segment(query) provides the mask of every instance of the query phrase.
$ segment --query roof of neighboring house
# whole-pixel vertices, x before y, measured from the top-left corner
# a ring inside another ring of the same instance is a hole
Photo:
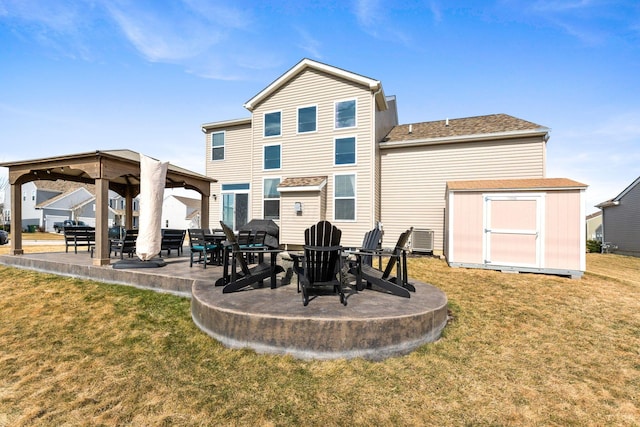
[[[48,191],[55,191],[63,193],[75,190],[79,188],[84,188],[93,194],[95,193],[95,184],[88,184],[69,181],[57,180],[53,181],[41,180],[37,180],[32,182],[37,189]]]
[[[602,211],[598,211],[586,216],[586,220],[589,220],[602,216]]]
[[[182,203],[186,206],[194,210],[198,210],[199,211],[201,207],[201,200],[197,199],[181,196],[172,195],[174,198]]]
[[[279,183],[278,187],[278,191],[281,192],[308,191],[319,191],[326,185],[327,181],[327,176],[316,176],[312,177],[296,177],[286,178]]]
[[[88,199],[95,198],[94,193],[83,185],[75,184],[75,188],[71,188],[63,192],[36,205],[36,208],[43,208],[55,202],[65,198],[79,190],[85,190],[88,194]],[[68,184],[74,184],[73,182]],[[69,187],[74,187],[73,185]]]
[[[252,125],[252,118],[251,117],[247,118],[243,118],[227,120],[214,122],[205,123],[201,125],[202,132],[208,132],[206,131],[214,130],[220,128],[227,129],[234,126]]]
[[[480,191],[484,190],[499,191],[519,190],[574,189],[582,189],[587,187],[587,185],[567,178],[532,178],[528,179],[504,179],[482,180],[456,181],[447,181],[447,189],[450,191]]]
[[[621,198],[622,198],[637,185],[640,184],[640,177],[635,180],[613,199],[610,199],[595,206],[596,207],[601,208],[605,208],[618,205]]]
[[[487,139],[494,139],[535,134],[545,135],[549,132],[549,128],[505,114],[494,114],[490,115],[453,119],[449,119],[427,122],[399,125],[394,127],[383,140],[382,146],[386,145],[391,146],[395,142],[417,142],[428,143],[461,142],[467,139],[476,140],[483,136]]]
[[[313,69],[360,84],[367,87],[375,96],[376,104],[380,110],[387,110],[386,98],[380,81],[326,64],[305,58],[290,69],[274,81],[268,86],[244,104],[244,107],[251,111],[265,99],[295,77],[306,69]]]

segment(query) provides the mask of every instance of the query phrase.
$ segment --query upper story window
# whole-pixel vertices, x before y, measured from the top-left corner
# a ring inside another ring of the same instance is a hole
[[[263,205],[263,219],[280,219],[280,195],[277,188],[280,183],[280,178],[264,178]]]
[[[281,136],[281,112],[276,112],[264,113],[264,136],[267,137]]]
[[[281,169],[281,145],[269,145],[264,147],[264,169]]]
[[[224,160],[225,132],[215,132],[211,134],[212,152],[212,160]]]
[[[315,132],[317,129],[317,106],[310,106],[298,108],[298,133]]]
[[[356,100],[354,99],[352,100],[340,101],[335,103],[335,129],[345,128],[356,127]]]
[[[346,137],[344,138],[335,138],[335,165],[351,165],[356,163],[356,153],[355,149],[356,145],[356,137]]]
[[[356,174],[349,174],[347,175],[335,175],[334,190],[334,216],[335,220],[355,220],[356,204]]]

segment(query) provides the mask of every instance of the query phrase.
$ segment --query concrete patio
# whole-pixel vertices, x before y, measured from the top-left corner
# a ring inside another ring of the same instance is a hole
[[[333,294],[318,296],[304,308],[295,280],[291,275],[286,255],[278,261],[285,266],[285,273],[278,276],[276,289],[270,289],[267,279],[263,288],[250,287],[238,292],[223,294],[222,288],[214,286],[215,281],[223,275],[222,267],[216,266],[189,265],[188,247],[184,255],[163,257],[167,265],[159,268],[114,269],[112,265],[94,265],[88,252],[71,253],[55,252],[0,256],[0,264],[26,269],[170,293],[191,299],[192,317],[197,326],[209,335],[231,348],[250,348],[263,353],[287,354],[303,359],[327,359],[360,357],[377,360],[409,353],[418,346],[438,339],[447,321],[447,299],[444,293],[431,285],[411,280],[417,289],[409,298],[402,298],[373,290],[356,291],[347,287],[347,307],[340,304],[338,296]],[[111,258],[113,264],[119,259]]]

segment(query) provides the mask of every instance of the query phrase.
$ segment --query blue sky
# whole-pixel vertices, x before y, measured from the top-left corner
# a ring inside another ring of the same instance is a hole
[[[615,196],[640,175],[640,4],[637,0],[621,1],[593,0],[395,1],[369,0],[343,1],[119,0],[0,0],[0,162],[90,151],[126,148],[203,173],[206,148],[200,124],[250,116],[241,105],[305,56],[382,81],[387,95],[397,95],[400,123],[406,123],[505,113],[552,128],[548,149],[547,177],[568,177],[587,184],[587,214],[596,210],[593,205]]]

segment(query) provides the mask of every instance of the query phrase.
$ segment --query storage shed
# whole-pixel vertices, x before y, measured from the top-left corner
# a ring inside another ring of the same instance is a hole
[[[565,178],[543,178],[537,179],[482,180],[470,181],[447,181],[446,201],[445,254],[450,267],[484,268],[503,271],[553,274],[580,278],[586,269],[585,250],[586,244],[584,195],[587,185]]]

